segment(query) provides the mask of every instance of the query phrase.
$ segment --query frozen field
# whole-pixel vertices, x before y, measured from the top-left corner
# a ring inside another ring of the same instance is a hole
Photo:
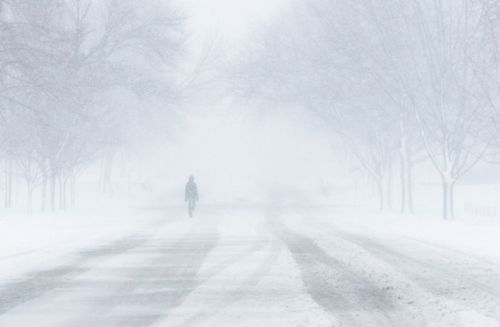
[[[1,251],[0,326],[232,326],[476,326],[481,327],[500,326],[500,224],[494,221],[445,223],[429,218],[372,215],[366,212],[354,214],[345,209],[332,207],[244,208],[206,207],[193,219],[188,219],[180,208],[145,209],[114,219],[80,216],[69,226],[62,217],[30,217],[40,222],[28,224],[21,219],[17,230],[24,232],[9,237],[22,239],[28,233],[32,242],[12,242]],[[15,230],[15,223],[3,219],[2,230]],[[426,219],[426,224],[419,223],[418,219]]]

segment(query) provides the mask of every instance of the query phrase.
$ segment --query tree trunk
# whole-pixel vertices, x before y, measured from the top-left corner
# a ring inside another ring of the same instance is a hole
[[[105,167],[105,160],[106,162],[105,155],[101,160],[100,164],[99,175],[98,187],[99,191],[104,192],[105,187],[104,185]]]
[[[103,190],[111,195],[112,195],[111,179],[113,170],[114,160],[114,156],[115,156],[114,152],[110,151],[107,156],[106,159],[104,177],[104,183],[105,189]]]
[[[5,171],[4,182],[4,208],[8,209],[9,207],[9,179],[8,164]]]
[[[62,181],[62,209],[65,210],[67,209],[67,178],[63,178]]]
[[[401,198],[400,209],[401,213],[406,213],[408,204],[407,201],[407,182],[408,184],[407,175],[407,168],[404,156],[400,154],[400,175],[401,195],[400,193]]]
[[[454,182],[452,181],[443,180],[442,186],[443,188],[443,201],[442,205],[443,213],[443,219],[445,220],[454,219]]]
[[[355,208],[358,204],[358,190],[359,186],[358,185],[359,183],[357,179],[356,178],[354,182],[353,197],[353,205]]]
[[[413,213],[413,187],[412,170],[412,166],[408,159],[408,157],[400,154],[400,174],[401,196],[401,202],[400,207],[401,213]]]
[[[64,209],[64,186],[63,177],[61,176],[60,175],[58,179],[59,193],[59,209],[62,210]]]
[[[111,193],[112,191],[111,184],[111,180],[114,162],[114,159],[115,153],[111,150],[107,152],[102,160],[101,165],[99,182],[100,186],[99,187],[102,192],[107,193]]]
[[[392,200],[393,194],[392,190],[393,182],[393,167],[392,163],[389,163],[387,173],[387,187],[386,192],[387,200],[387,208],[390,210],[392,210],[393,206]]]
[[[27,182],[27,210],[30,215],[33,213],[33,186],[31,182]]]
[[[411,163],[408,163],[407,170],[407,195],[408,209],[410,214],[414,214],[413,192],[413,178],[412,173],[413,169]]]
[[[62,210],[66,210],[67,208],[67,177],[66,177],[62,175],[58,178],[59,188],[59,209]]]
[[[50,178],[50,209],[51,211],[55,211],[56,205],[56,177],[55,175],[51,175]]]
[[[127,197],[130,198],[131,196],[131,175],[130,170],[127,175]]]
[[[384,192],[383,179],[380,178],[376,180],[377,194],[378,192],[379,202],[379,208],[382,212],[385,208],[385,196]]]
[[[4,207],[8,209],[12,207],[12,190],[13,170],[13,165],[12,160],[8,160],[6,172],[5,177],[5,190]]]
[[[412,171],[412,165],[410,157],[410,152],[407,137],[403,135],[401,136],[399,153],[400,161],[400,173],[401,195],[401,202],[400,207],[401,213],[413,213],[413,194]],[[402,134],[405,128],[401,127]]]
[[[76,206],[76,178],[74,174],[75,173],[73,173],[70,178],[70,202],[71,208],[75,208]]]
[[[47,190],[47,174],[44,170],[42,173],[41,198],[41,209],[43,213],[46,209]]]

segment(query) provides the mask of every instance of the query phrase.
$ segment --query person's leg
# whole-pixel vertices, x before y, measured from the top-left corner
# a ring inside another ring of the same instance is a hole
[[[191,217],[193,216],[194,206],[194,202],[193,200],[189,200],[189,216]]]

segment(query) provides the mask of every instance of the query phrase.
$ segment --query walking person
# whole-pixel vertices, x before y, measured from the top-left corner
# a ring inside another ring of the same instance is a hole
[[[185,187],[185,200],[188,204],[188,209],[189,217],[192,217],[196,204],[197,201],[199,200],[198,195],[198,189],[196,184],[194,180],[194,176],[191,175]]]

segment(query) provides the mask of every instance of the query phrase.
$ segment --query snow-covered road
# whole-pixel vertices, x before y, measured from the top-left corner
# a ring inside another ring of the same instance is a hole
[[[193,219],[178,217],[159,221],[136,233],[102,243],[64,257],[59,264],[17,276],[0,279],[0,326],[62,326],[66,327],[89,326],[311,326],[500,326],[500,269],[497,263],[454,248],[396,234],[389,236],[345,224],[334,209],[311,210],[307,209],[296,210],[273,208],[208,208]]]

